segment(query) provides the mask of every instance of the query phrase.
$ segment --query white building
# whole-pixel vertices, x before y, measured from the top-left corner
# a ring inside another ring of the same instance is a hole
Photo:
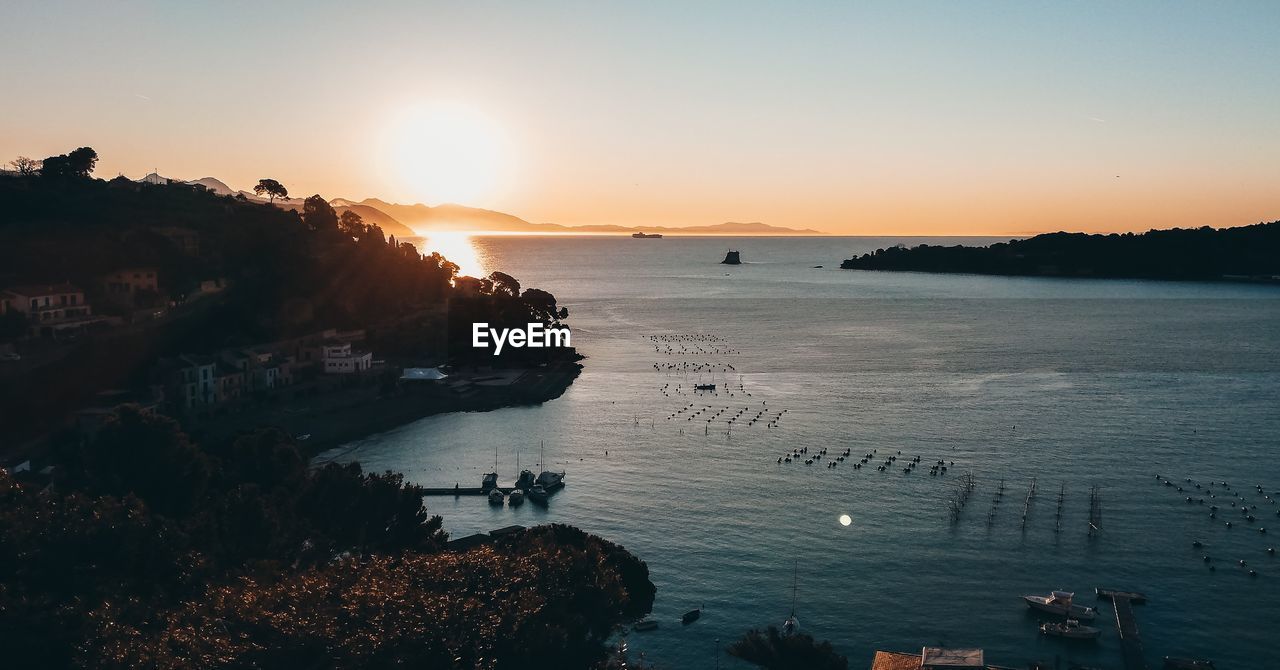
[[[372,352],[353,350],[350,343],[326,342],[322,348],[322,357],[325,374],[353,374],[369,370],[372,366]]]

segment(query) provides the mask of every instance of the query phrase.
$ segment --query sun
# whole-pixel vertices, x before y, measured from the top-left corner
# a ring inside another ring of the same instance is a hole
[[[507,139],[500,126],[477,110],[459,103],[432,103],[405,108],[387,123],[383,137],[380,163],[385,179],[391,180],[397,190],[418,200],[432,204],[446,203],[481,204],[495,196],[502,183],[510,159]]]

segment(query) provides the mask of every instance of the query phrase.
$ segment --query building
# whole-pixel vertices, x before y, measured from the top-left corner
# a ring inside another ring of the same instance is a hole
[[[213,406],[219,402],[217,375],[217,360],[210,356],[194,355],[189,354],[163,359],[157,364],[156,373],[157,382],[163,386],[166,401],[173,409],[183,413],[194,411]]]
[[[240,373],[241,377],[239,382],[241,395],[252,392],[267,391],[290,385],[293,381],[290,361],[267,344],[246,348],[225,350],[219,353],[220,362],[225,366]],[[225,383],[229,387],[232,382],[229,378]],[[226,399],[240,396],[227,395]]]
[[[159,293],[158,274],[155,268],[128,268],[115,271],[102,277],[104,292],[110,297],[128,298],[120,300],[121,303],[131,303],[138,292]]]
[[[5,292],[4,311],[16,311],[25,315],[33,336],[53,337],[78,331],[89,325],[105,321],[103,317],[94,316],[82,290],[66,282],[57,284],[23,285],[11,287]]]
[[[372,366],[372,352],[353,350],[350,342],[340,342],[336,340],[325,341],[321,349],[324,373],[329,374],[355,374],[369,370]]]
[[[998,666],[986,665],[984,657],[984,650],[976,648],[957,648],[923,647],[920,653],[909,653],[885,651],[877,651],[872,661],[871,670],[1004,670]]]

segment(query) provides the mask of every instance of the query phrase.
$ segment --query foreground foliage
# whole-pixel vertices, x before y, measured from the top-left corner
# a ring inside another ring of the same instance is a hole
[[[835,651],[829,642],[817,642],[812,636],[801,633],[785,636],[775,626],[769,626],[765,632],[755,629],[748,631],[744,637],[731,645],[728,650],[729,654],[770,670],[846,670],[848,666],[847,659]]]
[[[618,546],[568,526],[539,527],[462,553],[446,551],[440,517],[426,514],[421,490],[392,473],[366,474],[356,465],[327,465],[312,472],[287,435],[271,430],[246,435],[220,453],[209,453],[187,439],[173,422],[123,407],[94,440],[60,455],[59,476],[50,487],[27,486],[0,472],[0,641],[8,667],[165,667],[438,667],[483,668],[532,667],[587,668],[605,660],[605,639],[616,626],[644,615],[652,606],[654,591],[645,564]]]

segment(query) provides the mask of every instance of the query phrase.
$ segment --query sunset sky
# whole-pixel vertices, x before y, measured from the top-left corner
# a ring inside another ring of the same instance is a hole
[[[0,7],[0,158],[41,157],[89,144],[102,156],[96,175],[217,177],[238,189],[273,176],[294,194],[436,204],[449,201],[508,212],[531,221],[567,224],[692,225],[748,220],[846,234],[1019,234],[1050,230],[1120,231],[1177,226],[1232,226],[1280,218],[1280,2],[944,2],[838,3],[694,2],[112,3],[6,0]]]

